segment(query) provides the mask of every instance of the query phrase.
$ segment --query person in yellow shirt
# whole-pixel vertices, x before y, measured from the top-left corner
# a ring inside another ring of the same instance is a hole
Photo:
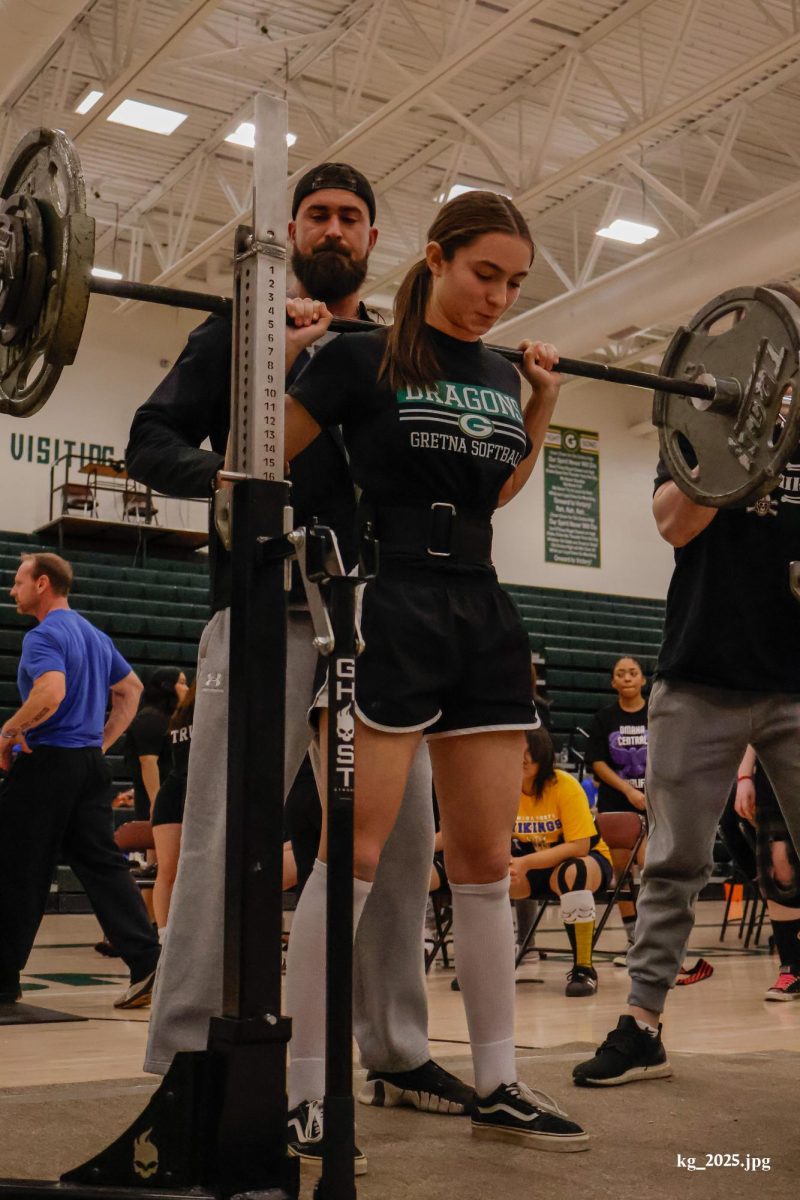
[[[613,870],[610,851],[599,835],[590,811],[585,792],[574,777],[555,768],[553,742],[544,728],[526,732],[521,798],[513,833],[510,866],[510,895],[512,899],[539,898],[554,895],[559,897],[562,915],[573,951],[573,966],[567,976],[566,995],[570,997],[594,995],[598,985],[597,973],[592,965],[592,942],[595,920],[594,893],[609,887]]]

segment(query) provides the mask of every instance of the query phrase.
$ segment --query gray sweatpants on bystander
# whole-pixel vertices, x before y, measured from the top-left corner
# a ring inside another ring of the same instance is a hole
[[[179,868],[172,897],[166,937],[157,973],[144,1069],[163,1075],[177,1051],[206,1048],[209,1018],[221,1012],[222,995],[227,757],[229,609],[214,614],[200,639],[197,688]],[[430,764],[427,750],[422,746],[413,764],[398,822],[384,849],[375,883],[357,932],[354,963],[354,1024],[365,1067],[390,1071],[411,1070],[428,1060],[427,1009],[422,943],[434,838]],[[310,744],[307,716],[317,658],[310,619],[307,613],[290,613],[287,658],[285,792],[289,789]]]
[[[659,679],[653,686],[649,703],[649,739],[646,790],[650,829],[638,903],[635,942],[626,959],[631,982],[628,1004],[661,1013],[683,959],[693,924],[696,899],[711,874],[716,830],[747,744],[753,745],[774,789],[796,847],[800,848],[800,695],[744,692]]]

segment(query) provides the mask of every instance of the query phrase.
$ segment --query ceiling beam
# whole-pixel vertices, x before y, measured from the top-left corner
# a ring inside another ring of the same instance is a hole
[[[133,90],[139,80],[173,49],[175,44],[205,22],[213,10],[219,7],[223,0],[188,0],[167,28],[160,33],[152,46],[134,62],[129,64],[114,80],[106,83],[103,97],[90,111],[73,137],[74,142],[83,142],[99,123],[107,118],[116,106],[120,96]]]
[[[762,283],[771,278],[784,278],[800,268],[800,241],[797,237],[797,215],[800,199],[799,181],[717,220],[679,242],[662,247],[592,280],[585,288],[554,299],[497,325],[492,340],[511,345],[530,337],[553,342],[563,354],[576,355],[591,353],[608,339],[610,322],[616,329],[634,325],[643,328],[679,322],[722,290],[748,283]]]

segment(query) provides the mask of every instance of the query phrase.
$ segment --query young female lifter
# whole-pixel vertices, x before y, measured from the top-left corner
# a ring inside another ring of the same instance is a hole
[[[514,497],[530,476],[555,405],[560,377],[551,372],[558,355],[552,344],[526,343],[522,371],[533,393],[523,414],[518,373],[507,361],[480,341],[515,300],[535,253],[523,216],[503,196],[475,191],[444,205],[430,229],[424,259],[411,269],[398,292],[392,329],[342,336],[319,350],[287,396],[286,458],[299,454],[326,426],[341,425],[353,473],[381,544],[381,573],[365,590],[361,620],[366,649],[358,660],[357,685],[354,921],[358,920],[402,798],[407,772],[423,735],[429,742],[453,900],[455,951],[469,1028],[478,1099],[472,1118],[473,1133],[545,1149],[584,1150],[589,1137],[549,1099],[517,1082],[514,1047],[514,939],[509,901],[508,846],[517,809],[524,731],[539,724],[532,701],[528,640],[513,605],[498,584],[491,562],[491,513]],[[289,1089],[291,1151],[306,1159],[319,1158],[324,1084],[325,826],[320,853],[295,915],[288,958],[287,1009],[294,1022]],[[330,323],[325,305],[305,299],[290,306],[290,313],[315,341]],[[320,739],[326,744],[324,711]]]

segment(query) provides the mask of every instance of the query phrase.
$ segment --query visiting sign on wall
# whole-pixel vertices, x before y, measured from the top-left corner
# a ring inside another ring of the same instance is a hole
[[[601,564],[599,498],[599,441],[597,432],[555,426],[551,426],[546,434],[544,452],[545,524],[545,562],[599,568]]]

